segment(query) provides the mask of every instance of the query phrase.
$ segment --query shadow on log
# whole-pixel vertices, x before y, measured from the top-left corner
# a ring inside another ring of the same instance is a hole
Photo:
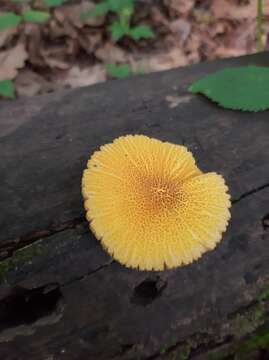
[[[260,113],[245,113],[223,110],[201,97],[188,94],[186,89],[191,82],[208,73],[224,67],[253,64],[268,65],[268,53],[208,63],[181,69],[84,88],[13,102],[2,102],[0,112],[0,148],[1,198],[0,269],[1,282],[0,295],[0,358],[9,360],[40,359],[48,360],[69,359],[171,360],[196,359],[267,358],[269,343],[269,180],[269,132],[268,111]],[[102,250],[99,243],[89,231],[85,220],[80,189],[82,171],[90,154],[102,144],[126,133],[139,133],[187,146],[193,153],[202,171],[217,171],[224,176],[229,186],[233,200],[232,217],[228,230],[218,247],[190,266],[161,272],[141,272],[125,268],[114,261]],[[172,108],[167,100],[168,95],[181,96],[177,106]]]

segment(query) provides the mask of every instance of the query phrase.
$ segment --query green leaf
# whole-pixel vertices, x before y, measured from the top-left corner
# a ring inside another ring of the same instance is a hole
[[[266,289],[259,294],[257,298],[258,301],[264,301],[269,299],[269,288]]]
[[[16,13],[10,12],[5,12],[0,15],[0,31],[3,31],[9,28],[11,28],[17,26],[21,21],[21,16],[14,14]]]
[[[0,96],[8,98],[14,98],[14,88],[13,84],[11,80],[4,80],[0,81]]]
[[[68,0],[43,0],[43,3],[48,7],[54,7],[62,5],[63,3],[67,1]]]
[[[22,12],[22,16],[24,20],[24,21],[32,23],[42,23],[46,21],[50,18],[50,14],[48,12],[33,10],[26,10]]]
[[[135,27],[131,29],[130,28],[129,34],[134,40],[145,39],[154,38],[155,35],[154,34],[152,30],[149,26],[144,25],[140,25],[140,26]]]
[[[130,17],[133,11],[133,0],[105,0],[95,5],[95,6],[92,10],[86,11],[81,14],[81,19],[84,20],[88,18],[89,17],[93,17],[105,15],[106,13],[110,11],[115,12],[119,15],[123,12],[124,17],[128,16]]]
[[[111,64],[107,64],[106,67],[107,73],[111,76],[117,78],[123,78],[128,77],[131,73],[131,72],[130,68],[128,64],[117,65]]]
[[[121,24],[120,22],[116,21],[115,22],[114,21],[110,27],[109,28],[110,33],[111,31],[111,36],[114,41],[117,41],[125,35],[128,35],[129,31],[129,26],[128,28],[127,24]]]
[[[109,6],[109,10],[118,13],[122,11],[127,9],[132,12],[134,7],[133,2],[135,1],[131,0],[107,0],[108,6]]]
[[[109,4],[105,1],[98,3],[92,10],[86,11],[81,14],[81,19],[84,20],[85,20],[90,17],[96,17],[104,15],[109,11]]]
[[[195,82],[189,87],[189,91],[193,93],[201,93],[224,108],[246,111],[261,111],[269,108],[269,67],[246,66],[248,67],[240,67],[228,68],[209,75]]]

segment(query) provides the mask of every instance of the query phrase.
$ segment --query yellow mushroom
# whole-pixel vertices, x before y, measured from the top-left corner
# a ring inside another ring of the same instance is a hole
[[[230,198],[227,187],[222,176],[215,173],[203,173],[199,170],[191,153],[183,146],[161,141],[141,135],[128,135],[117,138],[112,143],[104,145],[92,155],[83,174],[82,183],[82,193],[90,227],[103,246],[112,257],[128,267],[144,270],[161,270],[191,263],[207,251],[215,248],[227,226],[230,215]]]

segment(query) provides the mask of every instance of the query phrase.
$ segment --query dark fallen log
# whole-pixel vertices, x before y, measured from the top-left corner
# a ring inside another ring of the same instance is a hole
[[[215,62],[70,91],[13,102],[2,102],[0,112],[0,150],[1,198],[0,269],[1,282],[0,295],[0,359],[151,359],[224,358],[232,353],[242,359],[257,351],[263,355],[269,344],[269,323],[267,319],[269,308],[269,152],[269,132],[268,111],[256,114],[235,112],[222,110],[201,97],[188,94],[186,89],[192,81],[208,73],[229,65],[268,65],[268,53]],[[191,266],[162,272],[139,272],[122,267],[108,256],[91,233],[85,220],[80,189],[82,171],[90,154],[100,145],[126,133],[140,133],[187,146],[194,154],[202,171],[216,171],[223,174],[229,186],[233,201],[231,223],[220,245]],[[167,95],[180,95],[179,104],[173,108],[168,107]]]

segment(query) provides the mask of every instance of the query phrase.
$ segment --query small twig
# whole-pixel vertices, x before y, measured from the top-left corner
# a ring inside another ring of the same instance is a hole
[[[257,0],[257,10],[256,29],[256,43],[257,51],[261,51],[263,50],[262,37],[262,31],[263,13],[263,0]]]

